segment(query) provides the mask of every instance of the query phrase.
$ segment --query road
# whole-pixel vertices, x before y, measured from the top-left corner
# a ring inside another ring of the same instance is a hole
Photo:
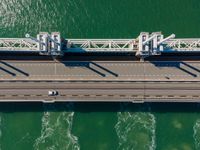
[[[107,80],[116,81],[200,81],[200,62],[194,61],[196,62],[186,61],[188,62],[180,61],[175,62],[165,61],[137,62],[127,61],[109,61],[105,62],[101,61],[65,61],[61,62],[51,61],[0,61],[0,81],[11,80],[58,80],[74,80],[78,81],[82,80],[89,81],[87,80],[109,81]]]
[[[13,82],[0,82],[0,101],[26,101],[24,102],[33,101],[53,102],[58,101],[85,101],[89,102],[93,101],[101,101],[108,102],[112,101],[119,102],[133,102],[137,103],[148,102],[198,102],[200,99],[200,82],[146,82],[129,82],[131,81],[121,82],[116,81],[114,82],[102,82],[92,81],[88,82],[58,81],[45,81],[41,82],[29,81]],[[58,96],[48,96],[48,90],[54,90],[58,91]]]
[[[122,102],[133,102],[137,103],[148,102],[200,102],[200,62],[185,61],[175,62],[165,61],[143,62],[119,61],[109,61],[105,62],[99,61],[65,61],[61,62],[53,61],[0,61],[0,102],[25,101],[25,102],[32,101],[52,102],[63,101],[87,101]],[[48,96],[48,90],[56,90],[59,94],[56,96]]]
[[[102,82],[65,82],[61,81],[43,82],[37,82],[32,81],[28,82],[15,82],[11,83],[7,82],[1,82],[0,87],[0,101],[41,101],[45,102],[66,101],[105,101],[135,102],[139,103],[146,102],[198,102],[200,98],[200,82],[147,82],[108,82],[110,83]],[[48,90],[55,90],[59,92],[58,96],[48,96]],[[8,85],[12,83],[12,86]]]

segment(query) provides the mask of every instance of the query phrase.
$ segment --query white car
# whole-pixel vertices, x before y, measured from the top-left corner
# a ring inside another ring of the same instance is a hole
[[[52,90],[50,91],[48,91],[48,95],[50,96],[54,96],[58,95],[58,91]]]

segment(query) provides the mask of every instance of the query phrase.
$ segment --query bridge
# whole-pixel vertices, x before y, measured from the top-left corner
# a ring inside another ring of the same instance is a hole
[[[37,35],[37,38],[32,37],[28,34],[26,34],[26,38],[0,38],[0,52],[13,52],[38,53],[41,55],[62,56],[66,53],[73,53],[80,52],[78,53],[93,52],[104,52],[104,53],[108,52],[133,53],[142,59],[154,55],[160,55],[163,53],[189,53],[200,52],[200,38],[195,38],[175,39],[175,33],[165,38],[161,32],[152,32],[154,33],[143,32],[135,39],[62,39],[59,32],[54,32],[50,34],[42,32]]]
[[[148,59],[150,55],[156,58],[161,58],[163,54],[169,53],[174,55],[183,53],[192,54],[191,58],[199,55],[200,49],[200,38],[180,39],[175,39],[175,34],[165,37],[159,32],[150,33],[143,32],[135,39],[62,39],[60,33],[56,32],[49,34],[43,31],[37,35],[37,38],[32,37],[28,34],[23,38],[0,38],[0,55],[6,54],[7,55],[21,53],[25,53],[30,54],[30,59],[34,53],[45,56],[50,56],[60,59],[44,60],[37,59],[23,60],[15,58],[11,60],[0,59],[0,102],[43,102],[50,103],[55,102],[72,101],[119,102],[132,102],[136,103],[151,102],[200,102],[200,56],[195,60],[181,60],[168,58],[159,60],[155,59]],[[102,61],[92,60],[69,60],[65,59],[65,55],[72,53],[89,53],[97,53],[98,57],[102,57]],[[142,61],[124,60],[117,61],[113,60],[112,53],[131,53],[138,57]],[[98,53],[111,53],[112,60],[107,61]],[[48,91],[56,91],[57,95],[49,95]]]

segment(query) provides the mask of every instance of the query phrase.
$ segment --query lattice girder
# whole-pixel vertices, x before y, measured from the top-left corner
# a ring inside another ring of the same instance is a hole
[[[166,49],[169,49],[179,51],[200,51],[200,39],[171,39],[173,40],[166,41],[164,44]]]
[[[0,51],[10,51],[8,50],[15,51],[39,51],[37,45],[38,44],[34,41],[29,39],[23,38],[0,38]]]

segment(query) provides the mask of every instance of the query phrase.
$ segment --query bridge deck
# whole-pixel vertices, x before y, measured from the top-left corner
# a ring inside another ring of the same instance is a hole
[[[82,82],[66,82],[43,82],[39,83],[33,82],[28,82],[24,83],[22,82],[18,82],[9,83],[9,87],[7,82],[1,83],[0,88],[0,102],[22,101],[27,102],[32,101],[36,102],[39,101],[47,102],[66,101],[84,101],[89,102],[93,101],[114,102],[135,102],[139,103],[152,101],[155,102],[199,102],[200,98],[200,82],[196,83],[191,83],[187,82],[181,83],[173,82],[169,83],[163,82],[158,83],[154,82],[145,82],[147,83],[139,82],[127,82],[121,83],[114,82],[110,83]],[[59,90],[59,95],[54,97],[48,96],[48,91],[53,89]]]
[[[163,102],[167,101],[172,102],[180,102],[187,101],[192,102],[200,101],[200,61],[192,62],[187,61],[173,62],[166,61],[138,62],[134,62],[128,61],[118,62],[112,61],[106,62],[92,61],[94,62],[84,61],[65,61],[61,62],[47,61],[0,61],[0,101],[42,101],[46,102],[63,101],[124,101],[143,102],[150,101]],[[48,96],[48,90],[57,90],[60,94],[54,97]]]
[[[179,61],[175,62],[163,61],[141,62],[124,62],[126,61],[120,62],[110,61],[106,62],[84,61],[64,61],[62,62],[46,61],[39,62],[41,61],[0,61],[0,81],[9,80],[66,80],[64,81],[73,80],[79,81],[82,80],[93,80],[106,81],[110,80],[117,81],[200,81],[200,62],[189,62]]]

